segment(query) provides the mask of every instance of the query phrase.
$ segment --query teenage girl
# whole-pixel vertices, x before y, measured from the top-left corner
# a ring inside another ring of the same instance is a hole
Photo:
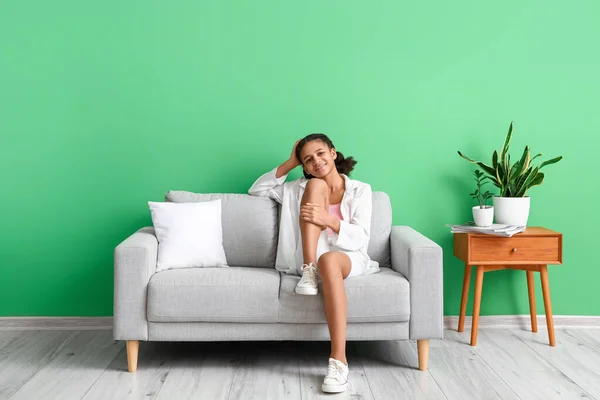
[[[328,371],[322,386],[324,392],[343,392],[347,387],[349,371],[345,351],[346,341],[347,301],[344,283],[345,278],[379,272],[378,263],[370,259],[367,253],[370,233],[372,206],[372,191],[370,185],[348,177],[357,162],[351,157],[345,158],[342,153],[336,150],[331,140],[325,134],[311,134],[295,142],[289,159],[277,167],[258,178],[249,190],[250,195],[267,196],[282,204],[281,210],[276,267],[279,271],[301,276],[295,290],[299,295],[318,295],[318,280],[320,276],[324,301],[324,309],[331,340],[331,348]],[[288,172],[302,165],[304,177],[285,183]]]

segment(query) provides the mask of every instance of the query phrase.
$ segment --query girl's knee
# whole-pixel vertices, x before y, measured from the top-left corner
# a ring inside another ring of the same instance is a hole
[[[333,278],[338,276],[341,277],[341,271],[339,267],[333,266],[330,264],[328,264],[323,267],[319,267],[319,274],[322,279],[322,280],[327,281],[332,279]]]
[[[341,274],[343,266],[339,257],[335,252],[326,252],[320,256],[317,262],[318,267],[320,275],[326,277],[335,274]]]
[[[326,182],[322,179],[316,178],[311,178],[308,182],[306,186],[305,190],[312,191],[323,191],[327,192],[328,191],[328,187]]]
[[[324,207],[329,204],[329,190],[327,184],[323,179],[313,178],[309,180],[306,186],[304,193],[302,197],[301,204],[303,204],[310,201],[320,203],[322,198],[323,202]]]

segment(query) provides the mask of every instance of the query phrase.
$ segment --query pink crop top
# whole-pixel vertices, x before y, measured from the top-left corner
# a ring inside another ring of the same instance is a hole
[[[343,217],[341,213],[340,207],[341,203],[339,203],[337,204],[329,205],[329,213],[337,217],[339,218],[337,219],[343,220]],[[328,229],[328,234],[330,237],[333,233],[333,232],[328,226],[327,231]]]

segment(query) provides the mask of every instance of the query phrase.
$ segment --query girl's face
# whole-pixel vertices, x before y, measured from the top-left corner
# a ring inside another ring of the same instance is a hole
[[[320,140],[313,140],[306,143],[302,148],[300,154],[300,161],[302,164],[305,171],[309,174],[315,177],[322,177],[327,175],[335,168],[335,164],[334,160],[337,156],[335,149],[329,149],[327,145]]]

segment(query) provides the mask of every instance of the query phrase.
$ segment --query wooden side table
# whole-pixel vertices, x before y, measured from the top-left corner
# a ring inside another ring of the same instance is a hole
[[[484,273],[504,269],[522,270],[526,271],[530,310],[532,331],[537,333],[537,327],[533,273],[540,272],[550,346],[555,346],[555,340],[548,279],[547,264],[562,264],[562,234],[542,227],[527,227],[526,230],[511,237],[505,237],[474,233],[454,233],[454,255],[465,263],[463,287],[458,328],[458,333],[463,331],[472,266],[476,266],[476,277],[471,338],[471,346],[476,346],[483,279]]]

